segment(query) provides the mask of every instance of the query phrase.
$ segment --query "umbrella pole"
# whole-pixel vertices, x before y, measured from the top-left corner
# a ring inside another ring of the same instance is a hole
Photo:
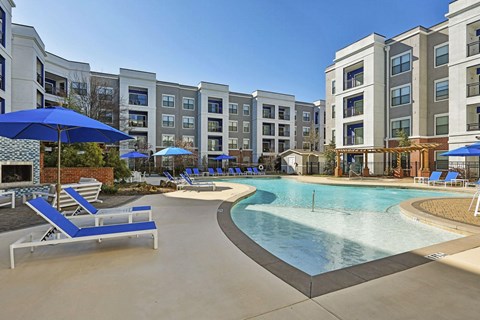
[[[173,169],[172,167],[173,173],[173,177],[175,177],[175,169],[174,160],[174,156],[172,156],[172,165]]]
[[[60,202],[61,182],[61,176],[60,178],[61,172],[61,163],[60,165],[61,157],[61,131],[59,128],[58,133],[58,146],[57,165],[57,184],[56,189],[57,193],[57,197],[56,201],[57,205],[57,210],[60,211]]]

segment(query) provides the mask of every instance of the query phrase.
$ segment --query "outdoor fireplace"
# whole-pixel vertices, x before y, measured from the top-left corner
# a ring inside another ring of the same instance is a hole
[[[3,161],[5,162],[0,161],[0,185],[4,186],[17,185],[28,185],[33,184],[33,162],[27,162]]]

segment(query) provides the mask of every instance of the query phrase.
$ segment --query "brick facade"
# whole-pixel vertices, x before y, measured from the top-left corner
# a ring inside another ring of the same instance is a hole
[[[108,185],[112,185],[114,181],[114,175],[113,168],[109,167],[94,168],[82,167],[77,167],[75,168],[61,168],[61,183],[64,184],[74,183],[78,183],[81,177],[95,178],[103,183]],[[41,177],[41,183],[56,183],[57,179],[57,168],[49,167],[47,168],[42,168]]]

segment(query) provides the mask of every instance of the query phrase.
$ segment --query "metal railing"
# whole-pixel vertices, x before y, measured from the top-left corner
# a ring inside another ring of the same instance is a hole
[[[141,127],[146,128],[147,126],[147,121],[145,120],[130,120],[129,122],[129,126],[132,127]]]
[[[480,130],[480,124],[478,123],[469,123],[471,124],[467,124],[467,131],[476,131]]]
[[[348,136],[344,137],[344,145],[359,145],[364,143],[363,136]]]
[[[480,53],[480,41],[477,41],[467,44],[467,56],[469,57]]]
[[[290,120],[290,115],[288,114],[283,114],[279,113],[279,119],[282,120]]]
[[[276,118],[275,117],[274,112],[263,110],[263,118],[272,119]]]
[[[363,105],[362,107],[350,107],[344,108],[344,118],[352,117],[355,116],[359,115],[363,115],[364,111]]]
[[[467,84],[467,97],[477,96],[480,95],[480,82],[475,83]]]
[[[354,78],[345,80],[344,87],[345,85],[345,89],[349,89],[357,87],[363,85],[364,81],[363,73],[358,73]]]

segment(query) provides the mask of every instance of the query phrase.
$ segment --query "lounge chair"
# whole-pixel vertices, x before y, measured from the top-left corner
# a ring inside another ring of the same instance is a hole
[[[475,182],[467,182],[465,183],[465,187],[473,186],[477,188],[477,189],[472,198],[468,211],[470,211],[475,199],[475,198],[480,196],[480,179],[479,179]],[[477,216],[477,210],[479,209],[476,209],[475,216]]]
[[[455,181],[453,180],[456,180],[459,174],[458,172],[448,172],[448,173],[444,180],[429,181],[429,186],[431,181],[434,184],[432,185],[443,184],[446,188],[447,184],[451,184],[452,185]]]
[[[193,174],[193,172],[191,168],[186,168],[185,172],[186,172],[187,175],[192,176]]]
[[[212,188],[213,191],[215,191],[216,187],[214,183],[212,182],[196,182],[192,181],[189,177],[182,174],[179,175],[185,180],[187,188],[188,186],[197,189],[204,188]]]
[[[231,175],[235,176],[236,174],[233,168],[229,168],[229,175]]]
[[[244,173],[248,174],[253,175],[255,174],[251,167],[248,167],[247,170],[248,171]]]
[[[200,173],[198,168],[193,168],[193,176],[201,176],[201,173]]]
[[[442,172],[438,171],[433,171],[430,176],[431,177],[414,177],[414,183],[427,183],[427,185],[429,181],[436,181],[440,179]]]
[[[78,204],[79,208],[74,211],[72,215],[76,215],[81,211],[80,208],[95,217],[95,226],[103,225],[104,218],[109,218],[121,216],[128,216],[128,223],[133,223],[133,215],[146,214],[148,215],[148,221],[152,221],[152,210],[151,206],[143,206],[123,207],[103,209],[97,209],[84,198],[77,192],[72,188],[67,188],[63,190]]]
[[[163,173],[166,178],[171,182],[176,185],[177,189],[181,189],[182,185],[183,185],[183,181],[179,179],[175,179],[168,171],[164,171]]]
[[[244,175],[247,173],[242,172],[240,168],[236,167],[238,168],[235,168],[235,173],[238,175]]]
[[[34,241],[34,235],[30,234],[22,238],[10,245],[10,260],[12,270],[15,266],[14,259],[14,250],[20,248],[31,248],[32,251],[34,247],[94,240],[101,240],[109,238],[128,237],[132,237],[146,234],[153,236],[153,248],[158,249],[158,231],[154,221],[114,225],[79,228],[49,204],[43,198],[37,198],[26,202],[29,207],[51,224],[51,226],[47,232],[42,235],[40,239]]]
[[[222,169],[223,168],[218,167],[217,169],[216,167],[217,173],[217,175],[221,176],[225,175],[225,174]]]
[[[257,175],[265,175],[265,172],[261,171],[259,171],[257,167],[253,167],[253,172]]]
[[[209,175],[213,176],[217,175],[216,174],[213,168],[208,168],[208,171]]]
[[[10,206],[13,210],[15,207],[15,192],[13,191],[8,192],[0,191],[0,207],[5,206]]]

